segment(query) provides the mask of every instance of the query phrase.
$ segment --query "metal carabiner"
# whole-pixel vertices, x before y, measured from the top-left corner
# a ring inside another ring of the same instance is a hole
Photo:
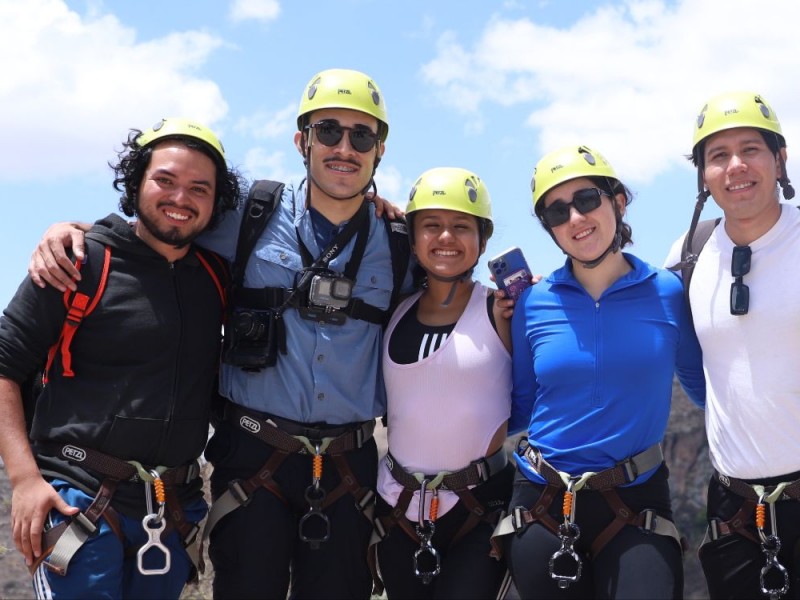
[[[429,585],[435,577],[439,575],[441,571],[441,559],[439,553],[432,545],[431,540],[435,531],[435,525],[431,522],[424,528],[417,526],[417,533],[421,539],[420,547],[415,552],[413,558],[413,563],[415,575],[422,580],[423,585]],[[428,562],[432,562],[434,568],[425,570],[421,566],[421,562]],[[427,561],[421,561],[423,556],[428,556]]]
[[[761,593],[770,598],[770,600],[776,600],[788,592],[789,588],[789,575],[787,569],[778,561],[777,556],[781,548],[781,543],[779,538],[775,535],[769,535],[762,544],[762,550],[766,558],[766,562],[759,575],[760,589]],[[778,572],[778,577],[782,576],[783,584],[781,587],[771,588],[767,587],[767,576],[773,570]]]
[[[308,512],[302,516],[298,524],[298,534],[302,542],[307,542],[312,550],[318,549],[321,543],[328,541],[330,537],[330,521],[327,515],[321,511],[321,506],[326,496],[326,490],[318,486],[318,481],[316,484],[312,483],[305,491],[305,498],[309,506]],[[306,535],[306,530],[309,522],[316,518],[322,521],[321,528],[323,533],[317,536],[313,535]]]
[[[161,535],[165,528],[166,524],[165,520],[154,513],[145,516],[142,521],[142,526],[148,536],[148,541],[137,551],[137,567],[139,572],[143,575],[161,575],[169,572],[171,565],[171,551],[161,541]],[[149,569],[144,566],[144,557],[147,552],[154,549],[159,550],[164,556],[164,563],[162,567]]]
[[[570,584],[576,582],[580,579],[582,568],[582,562],[578,554],[574,549],[574,543],[580,536],[580,528],[574,523],[564,523],[559,526],[558,535],[561,541],[561,546],[551,557],[549,561],[549,573],[551,578],[556,581],[560,589],[564,589],[568,588]],[[560,572],[556,572],[556,563],[560,559],[563,564],[565,558],[573,562],[574,567],[571,574]]]

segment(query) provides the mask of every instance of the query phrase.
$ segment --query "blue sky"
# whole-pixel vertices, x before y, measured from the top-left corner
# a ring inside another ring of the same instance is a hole
[[[222,136],[229,159],[251,178],[298,180],[304,172],[292,141],[297,107],[303,87],[316,72],[331,67],[355,68],[369,73],[383,90],[389,112],[390,134],[376,181],[381,194],[404,206],[414,179],[434,166],[461,166],[482,176],[492,196],[496,228],[477,275],[488,282],[486,259],[512,245],[521,246],[534,272],[546,273],[563,264],[563,256],[531,216],[530,176],[537,159],[545,152],[567,144],[586,143],[606,155],[635,196],[627,217],[634,234],[633,253],[660,266],[671,244],[688,226],[696,193],[695,175],[683,156],[690,151],[693,119],[708,97],[730,89],[755,89],[775,107],[789,142],[788,175],[800,178],[792,156],[792,141],[800,139],[800,108],[797,92],[800,4],[791,0],[613,0],[490,1],[486,0],[126,0],[0,0],[0,55],[4,56],[0,88],[0,235],[5,253],[0,288],[0,306],[6,306],[23,275],[32,249],[49,223],[60,220],[93,220],[116,210],[117,201],[107,164],[131,127],[145,128],[165,116],[186,116],[206,122]],[[720,214],[709,200],[707,216]]]

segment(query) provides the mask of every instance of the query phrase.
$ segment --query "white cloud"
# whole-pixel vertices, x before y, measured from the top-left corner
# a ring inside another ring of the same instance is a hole
[[[246,152],[243,167],[243,174],[249,179],[269,179],[287,182],[301,181],[305,174],[297,168],[302,169],[302,164],[299,155],[292,155],[289,159],[291,167],[287,167],[287,157],[285,152],[279,151],[270,152],[262,147],[254,147]]]
[[[93,10],[89,16],[82,16],[68,8],[62,0],[0,0],[0,55],[4,56],[4,72],[0,80],[0,126],[6,151],[0,166],[0,178],[17,180],[85,173],[103,169],[131,127],[144,128],[165,116],[179,115],[197,119],[213,126],[227,113],[228,107],[216,83],[194,74],[222,43],[220,39],[204,31],[186,31],[144,41],[138,40],[136,31],[120,23],[116,17]]]
[[[382,197],[389,200],[404,209],[406,204],[411,185],[411,183],[404,180],[400,172],[396,167],[382,163],[377,170],[375,176],[375,181],[378,192]]]
[[[232,4],[230,12],[231,19],[236,22],[248,20],[255,20],[268,22],[276,19],[280,13],[280,3],[276,0],[235,0]]]
[[[296,129],[297,105],[292,103],[273,113],[261,112],[239,119],[235,126],[235,130],[241,134],[251,136],[257,139],[285,139],[290,137]]]
[[[488,109],[517,117],[518,126],[534,128],[538,131],[539,153],[579,140],[597,146],[629,181],[647,182],[674,166],[685,163],[682,156],[690,150],[692,122],[705,99],[725,90],[752,89],[764,94],[777,111],[790,144],[800,133],[800,111],[795,109],[796,87],[794,80],[800,48],[795,26],[800,19],[800,4],[786,0],[764,0],[756,5],[748,0],[677,0],[627,0],[613,6],[602,6],[565,28],[541,25],[527,18],[516,20],[493,17],[474,42],[464,43],[452,32],[445,32],[439,40],[438,55],[420,70],[424,79],[438,88],[437,96],[444,105],[470,116],[471,133],[481,133],[475,123],[487,124]],[[502,126],[517,127],[506,119]]]

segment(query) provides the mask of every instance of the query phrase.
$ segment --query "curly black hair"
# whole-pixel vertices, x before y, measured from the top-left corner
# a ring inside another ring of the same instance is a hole
[[[142,133],[139,129],[131,129],[122,149],[118,154],[119,161],[115,164],[108,163],[115,173],[113,184],[114,189],[122,193],[119,203],[119,209],[129,217],[137,216],[139,191],[146,170],[150,162],[153,150],[153,143],[142,148],[136,141]],[[223,212],[237,208],[241,199],[242,190],[246,189],[246,183],[243,177],[235,168],[227,166],[216,151],[199,139],[187,136],[169,136],[157,140],[178,139],[188,148],[200,151],[211,159],[216,167],[216,195],[213,212],[207,229],[213,229],[218,223]]]

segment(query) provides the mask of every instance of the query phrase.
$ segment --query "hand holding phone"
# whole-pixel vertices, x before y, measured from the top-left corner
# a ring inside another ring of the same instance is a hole
[[[488,267],[494,278],[495,284],[501,289],[505,291],[506,295],[516,301],[523,291],[531,285],[532,274],[522,253],[518,247],[512,247],[495,257],[489,260]]]

